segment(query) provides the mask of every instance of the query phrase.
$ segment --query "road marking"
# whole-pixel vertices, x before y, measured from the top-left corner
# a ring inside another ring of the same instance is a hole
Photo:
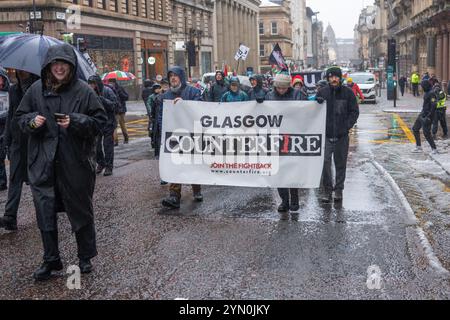
[[[148,119],[147,118],[143,118],[141,119],[135,120],[127,122],[125,123],[127,124],[143,123],[141,124],[146,123],[148,122]]]
[[[398,122],[400,126],[404,132],[411,143],[414,144],[416,143],[414,136],[409,128],[402,118],[396,113],[395,112],[394,117]]]

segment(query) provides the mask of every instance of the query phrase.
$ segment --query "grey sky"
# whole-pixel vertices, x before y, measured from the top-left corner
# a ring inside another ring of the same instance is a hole
[[[374,0],[306,0],[306,4],[315,12],[319,11],[318,17],[324,24],[325,29],[330,22],[338,38],[353,38],[354,34],[353,29],[356,23],[362,8],[365,6],[374,4]]]

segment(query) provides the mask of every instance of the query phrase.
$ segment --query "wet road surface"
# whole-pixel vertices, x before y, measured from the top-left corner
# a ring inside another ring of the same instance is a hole
[[[99,176],[95,196],[95,206],[99,256],[94,259],[95,273],[82,277],[81,290],[69,290],[66,286],[67,275],[63,272],[47,283],[35,283],[30,275],[41,262],[41,244],[35,220],[31,196],[27,186],[19,213],[19,233],[0,232],[0,299],[173,299],[177,298],[204,299],[448,299],[450,295],[448,277],[432,268],[414,229],[422,225],[437,256],[445,267],[450,260],[447,253],[449,233],[444,232],[448,210],[445,188],[448,178],[425,154],[418,157],[428,166],[421,165],[408,151],[413,147],[395,114],[381,114],[376,106],[361,106],[361,117],[351,136],[351,151],[343,204],[320,205],[315,190],[302,190],[300,212],[282,215],[276,212],[279,201],[276,191],[269,189],[218,187],[204,186],[205,203],[194,203],[188,186],[183,188],[182,208],[177,211],[168,211],[160,207],[160,199],[168,193],[168,187],[159,185],[158,164],[149,148],[149,140],[138,135],[127,145],[120,145],[116,150],[116,166],[113,177]],[[62,213],[60,221],[60,250],[65,267],[77,263],[75,240],[66,216]],[[411,221],[397,196],[371,161],[377,161],[394,177],[419,218],[417,223]],[[368,285],[368,272],[372,269],[380,271],[380,285]],[[402,115],[401,119],[408,125],[416,115]],[[6,194],[1,192],[0,205],[4,206]]]

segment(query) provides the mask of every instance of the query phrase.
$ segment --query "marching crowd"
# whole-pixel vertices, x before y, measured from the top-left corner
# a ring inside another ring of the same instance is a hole
[[[0,124],[4,123],[0,152],[3,160],[7,154],[10,161],[10,169],[8,195],[4,217],[0,218],[0,226],[8,230],[17,230],[17,215],[23,183],[29,184],[33,195],[38,226],[40,231],[44,250],[43,262],[33,275],[36,280],[48,280],[52,271],[62,269],[58,246],[57,213],[66,211],[76,238],[81,273],[88,273],[92,271],[91,259],[97,255],[93,205],[93,197],[96,175],[104,171],[105,176],[112,175],[114,160],[114,146],[118,140],[116,132],[119,123],[124,137],[124,144],[129,141],[124,119],[128,97],[126,91],[113,80],[105,84],[98,75],[90,76],[87,83],[77,78],[77,59],[73,49],[68,43],[50,47],[40,77],[20,70],[16,71],[17,83],[11,85],[6,72],[0,68],[0,90],[9,92],[9,112]],[[321,201],[342,201],[346,172],[350,129],[354,127],[359,117],[358,101],[363,101],[364,97],[356,84],[350,78],[345,85],[340,67],[330,67],[325,74],[325,79],[318,82],[315,94],[308,96],[303,79],[284,73],[277,74],[270,85],[262,75],[256,75],[251,78],[252,88],[247,91],[242,89],[239,78],[235,76],[228,77],[221,71],[216,72],[214,82],[208,90],[203,91],[188,83],[184,69],[176,66],[169,69],[167,78],[155,83],[146,80],[142,94],[149,117],[149,132],[156,157],[159,158],[162,129],[164,100],[172,100],[176,103],[181,100],[206,101],[225,103],[243,101],[300,101],[313,100],[320,104],[326,103],[327,117],[324,167],[322,176]],[[414,126],[414,133],[419,147],[420,141],[419,129],[423,129],[426,138],[434,150],[436,149],[431,132],[431,126],[436,117],[446,131],[445,115],[435,116],[446,96],[435,77],[422,80],[422,87],[425,93],[423,110]],[[282,212],[299,210],[299,189],[279,189],[281,204],[278,209]],[[180,206],[182,185],[171,182],[168,196],[162,200],[162,206],[176,210]],[[6,175],[4,161],[0,162],[0,188],[6,189]],[[203,201],[201,185],[192,185],[193,196],[196,201]],[[331,178],[333,161],[336,169],[336,182]]]

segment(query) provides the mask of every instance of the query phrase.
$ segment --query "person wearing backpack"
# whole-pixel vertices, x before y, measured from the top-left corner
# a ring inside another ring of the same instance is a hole
[[[126,101],[128,101],[129,97],[128,93],[126,92],[124,88],[117,83],[116,79],[109,79],[109,84],[115,93],[119,101],[119,105],[117,110],[116,117],[117,122],[120,126],[122,133],[124,137],[124,144],[128,144],[129,140],[129,137],[125,121],[125,117],[127,110],[126,105]],[[115,129],[114,136],[115,146],[117,146],[119,142],[117,128]]]

